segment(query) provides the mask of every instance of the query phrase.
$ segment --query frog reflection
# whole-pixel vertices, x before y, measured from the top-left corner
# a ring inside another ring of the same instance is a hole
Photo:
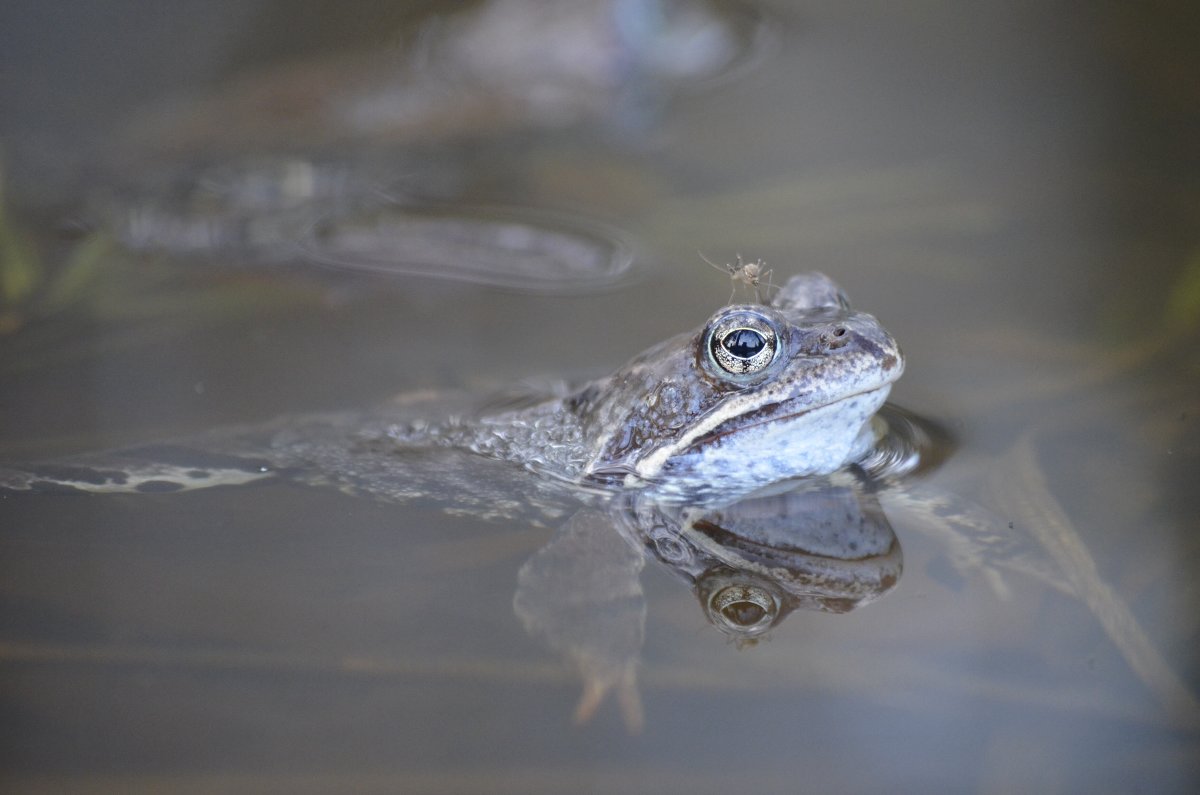
[[[585,509],[575,513],[520,570],[514,608],[528,631],[571,662],[584,680],[584,692],[575,713],[577,722],[589,719],[612,689],[628,729],[636,732],[644,722],[635,679],[644,633],[646,607],[639,577],[645,558],[652,557],[692,588],[708,620],[740,645],[753,644],[797,609],[844,613],[878,599],[894,587],[902,571],[901,547],[878,501],[861,480],[850,476],[799,483],[785,493],[749,498],[716,508],[685,504],[666,504],[633,495],[607,510]]]
[[[640,506],[642,513],[651,513],[630,529],[649,531],[644,541],[657,558],[693,585],[710,621],[737,639],[752,639],[764,634],[797,608],[842,614],[876,600],[896,585],[902,566],[899,543],[877,499],[857,480],[847,475],[838,483],[827,478],[799,483],[788,493],[753,498],[716,509],[655,505]]]

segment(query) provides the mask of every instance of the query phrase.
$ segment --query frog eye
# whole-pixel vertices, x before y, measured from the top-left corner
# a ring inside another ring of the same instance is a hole
[[[767,590],[753,584],[733,584],[720,589],[710,597],[707,608],[710,619],[725,631],[740,635],[751,636],[770,628],[779,614],[779,605]]]
[[[773,327],[766,318],[756,313],[739,312],[718,320],[710,325],[707,342],[708,353],[712,361],[724,373],[736,376],[757,374],[765,369],[774,361],[778,348],[778,339]]]

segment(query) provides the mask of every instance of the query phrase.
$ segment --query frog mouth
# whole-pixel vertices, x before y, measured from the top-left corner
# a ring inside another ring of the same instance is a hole
[[[696,450],[715,443],[719,444],[725,438],[756,428],[768,425],[788,423],[805,415],[859,398],[867,398],[872,400],[881,393],[880,404],[890,389],[891,382],[882,385],[845,395],[829,401],[815,405],[803,403],[807,396],[800,395],[780,401],[772,402],[728,420],[707,433],[693,440],[687,449]],[[867,413],[863,420],[868,419],[873,412]]]

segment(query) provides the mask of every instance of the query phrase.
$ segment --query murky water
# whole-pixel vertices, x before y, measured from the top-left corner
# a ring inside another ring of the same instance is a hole
[[[583,724],[572,721],[583,685],[568,653],[535,631],[513,599],[554,529],[443,511],[445,494],[397,506],[288,482],[174,494],[21,496],[0,500],[0,768],[9,791],[749,792],[842,791],[1192,791],[1200,774],[1200,596],[1191,573],[1200,562],[1200,370],[1196,286],[1200,275],[1196,12],[1189,11],[777,3],[764,24],[737,5],[730,39],[707,39],[713,62],[684,80],[684,59],[536,92],[447,88],[444,41],[458,34],[489,71],[537,84],[535,66],[492,59],[435,9],[264,3],[175,4],[171,15],[135,2],[49,14],[40,4],[9,3],[0,14],[5,282],[0,335],[0,461],[25,461],[171,438],[290,413],[369,406],[399,391],[486,388],[527,378],[593,376],[706,317],[728,297],[730,282],[703,262],[763,257],[777,282],[802,269],[825,270],[900,340],[910,361],[892,399],[949,427],[959,444],[941,468],[884,506],[903,551],[903,576],[881,599],[843,614],[796,610],[757,644],[735,644],[710,623],[685,579],[659,562],[624,561],[647,609],[636,682],[644,715],[640,733],[613,691]],[[379,104],[358,105],[360,127],[330,129],[311,120],[316,75],[332,75],[331,97],[359,96],[368,74],[395,63],[435,83],[416,119],[379,130]],[[975,563],[930,505],[969,506],[999,536],[1025,544],[1026,565]],[[449,208],[494,225],[469,233],[420,232]],[[387,247],[416,237],[401,267],[388,267]]]

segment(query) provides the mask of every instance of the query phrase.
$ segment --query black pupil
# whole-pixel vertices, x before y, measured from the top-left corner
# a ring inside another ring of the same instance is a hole
[[[742,328],[733,330],[722,339],[721,344],[733,356],[742,359],[751,359],[764,348],[766,342],[762,334],[752,329]]]
[[[767,614],[763,607],[752,602],[735,602],[722,609],[722,614],[731,622],[742,627],[750,627],[759,624]]]

